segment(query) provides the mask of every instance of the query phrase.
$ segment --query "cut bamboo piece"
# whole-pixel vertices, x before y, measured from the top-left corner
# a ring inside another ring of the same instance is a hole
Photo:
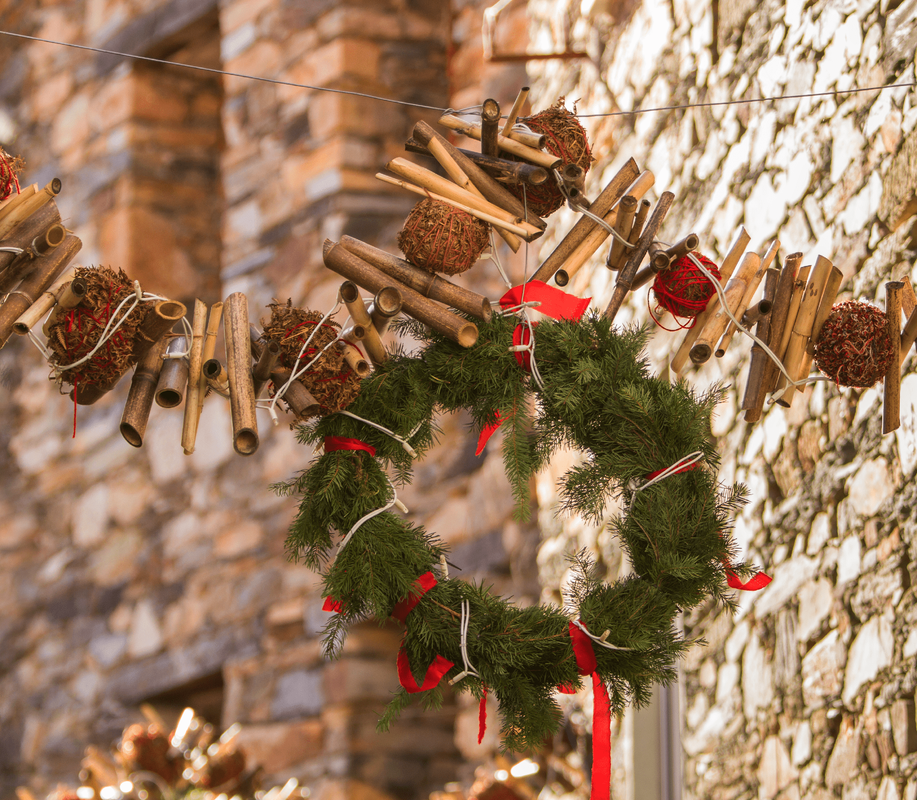
[[[792,300],[797,280],[797,268],[803,253],[797,252],[788,256],[785,261],[778,284],[774,300],[774,306],[771,314],[769,348],[778,359],[782,359],[781,347],[783,343],[783,336],[786,329],[792,327],[795,315],[791,319]],[[763,380],[763,390],[766,394],[774,390],[780,372],[777,365],[772,359],[768,358]]]
[[[583,168],[575,164],[570,163],[564,165],[559,171],[562,183],[562,191],[570,203],[580,205],[584,202],[585,178],[586,173]]]
[[[56,203],[50,202],[20,224],[6,237],[0,243],[4,247],[16,248],[25,252],[20,253],[0,251],[0,292],[6,292],[12,289],[27,275],[34,265],[34,259],[26,255],[34,240],[46,236],[54,226],[60,226],[60,214]]]
[[[6,300],[0,308],[0,347],[6,344],[12,332],[14,323],[54,282],[64,270],[82,246],[81,239],[69,234],[63,244],[48,254],[35,259],[35,268],[29,276],[25,278],[16,290],[10,293]]]
[[[295,417],[299,419],[307,419],[317,414],[320,409],[320,405],[314,397],[299,380],[295,380],[287,387],[282,396],[284,401],[288,403]],[[271,374],[271,380],[278,392],[286,385],[292,374],[291,370],[285,367],[277,366]]]
[[[745,421],[751,423],[757,422],[762,414],[765,396],[763,380],[768,360],[767,354],[757,341],[752,347],[747,381],[741,407],[745,412]],[[752,322],[747,320],[750,311],[743,316],[742,322],[746,327],[756,323],[755,335],[766,345],[770,346],[771,322],[771,311],[781,274],[777,269],[769,268],[765,274],[763,296],[756,307],[759,311],[766,304],[767,310],[760,313],[757,319]]]
[[[632,229],[638,206],[638,199],[631,195],[626,195],[618,204],[613,227],[622,240],[627,241]],[[625,255],[625,244],[615,236],[606,260],[606,266],[612,270],[618,270],[622,265]]]
[[[643,199],[640,204],[636,213],[631,232],[628,238],[629,243],[634,244],[638,241],[641,234],[652,205],[648,199]]]
[[[513,161],[499,157],[492,157],[476,152],[462,148],[457,148],[461,153],[493,178],[503,183],[522,184],[537,186],[547,182],[550,173],[545,168],[519,161]],[[432,157],[428,147],[412,137],[405,142],[405,151]]]
[[[401,311],[403,303],[400,292],[394,287],[389,286],[378,292],[368,310],[373,326],[380,336],[386,332],[391,322]]]
[[[762,297],[758,302],[747,310],[740,320],[743,326],[747,328],[758,323],[762,319],[770,315],[774,303],[766,297]],[[779,269],[777,273],[779,276]]]
[[[910,278],[906,276],[902,279],[903,287],[900,294],[901,300],[901,307],[905,317],[909,318],[917,307],[917,296],[912,285]]]
[[[695,365],[705,363],[713,354],[714,345],[722,335],[730,319],[728,312],[735,316],[743,300],[749,282],[753,281],[760,269],[761,259],[756,253],[748,252],[743,257],[738,267],[724,287],[726,308],[719,306],[705,323],[690,351],[690,358]]]
[[[198,404],[201,411],[206,394],[206,378],[203,373],[203,365],[215,356],[216,348],[216,342],[222,320],[224,302],[216,302],[209,309],[206,331],[204,336],[201,357],[201,370],[199,380]]]
[[[242,292],[236,292],[229,295],[225,303],[224,334],[229,387],[234,449],[241,455],[251,455],[257,450],[259,443],[256,414],[256,400],[254,392],[252,374],[252,356],[250,342],[247,298]]]
[[[596,222],[589,217],[583,215],[536,271],[530,280],[548,281],[563,265],[576,249],[597,226]],[[603,218],[611,211],[621,198],[630,193],[628,189],[641,176],[636,162],[631,157],[611,179],[597,198],[587,208],[593,215]]]
[[[378,331],[374,326],[353,278],[341,284],[340,290],[340,297],[345,304],[355,325],[361,327],[364,331],[362,336],[357,336],[362,342],[371,360],[377,365],[384,363],[389,358]],[[354,337],[353,331],[345,331],[341,338]],[[378,291],[391,287],[383,286]]]
[[[201,407],[203,388],[201,383],[202,375],[204,337],[207,323],[207,305],[196,298],[192,324],[192,341],[189,356],[189,365],[186,402],[184,412],[182,438],[181,443],[185,454],[190,455],[194,452]]]
[[[324,262],[329,268],[371,292],[376,292],[392,284],[402,293],[403,307],[407,313],[465,347],[471,347],[478,339],[478,328],[472,323],[455,315],[408,287],[400,284],[396,281],[336,243],[326,240],[323,249]]]
[[[799,269],[793,288],[789,303],[789,307],[786,322],[780,340],[774,340],[777,347],[774,352],[780,359],[781,364],[783,364],[789,342],[805,289],[811,267],[806,266]],[[787,380],[784,372],[780,371],[774,378],[773,391],[781,391],[785,388]]]
[[[501,150],[550,170],[559,166],[563,161],[553,155],[523,144],[507,136],[498,135],[498,144]],[[439,119],[439,123],[445,127],[467,136],[473,139],[480,140],[480,128],[472,123],[467,122],[453,115],[445,115]]]
[[[500,107],[496,100],[489,98],[483,103],[481,114],[482,128],[481,150],[483,154],[495,157],[498,156],[498,149],[497,138],[499,130],[500,115]]]
[[[915,308],[908,317],[901,335],[900,350],[900,365],[904,363],[911,348],[917,340],[917,308]]]
[[[432,300],[438,301],[488,322],[492,317],[493,313],[490,301],[485,297],[455,284],[440,276],[430,273],[388,253],[350,236],[343,236],[340,243],[344,248],[396,280]]]
[[[185,352],[188,345],[187,336],[177,336],[168,340],[165,352],[165,356],[159,377],[155,398],[157,405],[164,408],[170,408],[177,407],[183,401],[188,379],[188,357],[173,357],[177,354]]]
[[[811,336],[807,344],[806,351],[810,358],[804,374],[808,372],[808,367],[811,363],[811,358],[815,352],[815,346],[821,331],[832,311],[844,278],[843,272],[838,267],[832,267],[825,286],[816,314]]]
[[[7,291],[15,287],[18,283],[33,271],[35,258],[49,253],[55,248],[62,244],[67,234],[66,230],[60,223],[55,223],[37,235],[23,248],[21,253],[17,255],[3,251],[4,255],[12,256],[14,260],[9,265],[0,277],[0,291]],[[29,224],[32,220],[39,216],[45,208],[49,208],[51,204],[41,209],[16,229],[15,233],[25,228],[33,228]]]
[[[692,233],[667,249],[653,242],[650,247],[650,264],[637,272],[631,290],[639,288],[655,278],[660,272],[668,269],[674,261],[685,256],[699,246],[699,237]]]
[[[57,304],[59,305],[62,297],[72,295],[71,286],[75,269],[69,267],[16,321],[13,326],[14,332],[19,335],[27,335],[34,326]],[[85,281],[81,281],[82,292],[85,293]],[[76,299],[74,306],[80,299]]]
[[[780,241],[775,239],[771,244],[762,259],[759,267],[754,276],[749,282],[746,292],[735,316],[740,320],[744,316],[761,281],[775,259],[780,245]],[[723,357],[737,330],[736,324],[730,320],[714,354],[718,359]]]
[[[257,341],[261,334],[256,332],[256,336],[250,336],[253,357],[257,359],[252,371],[255,397],[258,397],[279,362],[282,350],[279,343],[273,340],[268,340],[263,343]],[[254,329],[254,326],[250,326],[250,335]]]
[[[13,194],[5,200],[0,203],[0,222],[20,205],[38,192],[38,188],[37,184],[32,184],[21,188],[20,192]]]
[[[202,373],[208,387],[216,393],[228,399],[230,398],[228,374],[223,365],[218,358],[212,358],[203,363],[202,369]]]
[[[135,368],[119,428],[122,437],[133,447],[141,447],[152,406],[163,361],[162,357],[164,352],[166,341],[164,337],[151,346]]]
[[[42,331],[45,336],[49,336],[51,328],[57,321],[61,314],[77,306],[82,300],[85,295],[87,288],[87,282],[82,277],[71,281],[69,285],[63,290],[59,297],[48,318],[42,327]]]
[[[891,433],[900,427],[900,414],[901,362],[900,351],[901,339],[900,334],[901,300],[900,296],[903,286],[902,282],[893,281],[886,283],[886,303],[887,329],[891,347],[891,359],[884,382],[883,417],[883,434]]]
[[[371,371],[370,363],[363,356],[358,346],[346,340],[341,339],[338,344],[343,353],[345,361],[350,368],[358,377],[363,378],[369,375]]]
[[[511,108],[501,132],[502,136],[507,136],[511,131],[513,126],[518,118],[530,90],[527,86],[521,88]]]
[[[518,120],[506,133],[498,132],[498,148],[511,153],[503,144],[502,139],[510,140],[514,143],[538,152],[542,152],[547,140],[545,135],[534,132],[526,125],[524,120]],[[482,124],[473,119],[466,119],[457,118],[464,127],[459,132],[471,138],[481,141],[483,134]],[[438,121],[445,127],[457,130],[454,125],[459,124],[452,121],[452,114],[448,117],[443,117]]]
[[[687,363],[691,349],[707,322],[719,309],[719,296],[712,296],[709,301],[704,311],[698,315],[693,327],[688,331],[679,349],[673,358],[670,365],[673,372],[677,375],[683,371]],[[726,285],[750,240],[750,236],[743,226],[738,233],[728,252],[719,268],[721,285]]]
[[[27,197],[0,219],[0,239],[7,237],[14,228],[49,202],[60,193],[62,186],[60,179],[54,178],[44,187],[33,195]]]

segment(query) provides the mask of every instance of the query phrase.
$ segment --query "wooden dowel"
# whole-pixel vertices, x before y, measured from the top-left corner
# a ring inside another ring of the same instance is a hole
[[[363,329],[362,335],[355,336],[363,342],[367,353],[374,364],[381,364],[388,360],[388,355],[378,331],[373,325],[372,320],[353,278],[341,284],[339,292],[342,300],[345,304],[355,325]],[[343,338],[353,338],[354,331],[345,331]],[[376,291],[392,287],[384,286]]]
[[[707,322],[719,309],[719,296],[712,296],[709,301],[704,311],[696,317],[694,325],[687,333],[682,343],[671,362],[670,367],[676,375],[683,371],[687,363],[691,349]],[[725,286],[750,240],[750,236],[745,229],[741,228],[721,264],[719,270],[721,276],[720,283]]]
[[[632,228],[638,205],[638,199],[631,195],[626,195],[618,204],[615,217],[614,228],[621,238],[627,241]],[[622,265],[625,254],[625,245],[616,236],[613,241],[606,260],[606,266],[612,270],[618,270]]]
[[[123,438],[133,447],[141,447],[156,391],[163,360],[163,355],[166,343],[165,336],[148,348],[144,356],[138,363],[134,371],[121,419],[119,430]]]
[[[250,343],[247,297],[242,293],[236,292],[229,295],[225,303],[224,334],[230,397],[234,449],[241,455],[251,455],[258,449],[259,441],[256,413],[256,403],[252,375],[252,357]]]
[[[410,288],[401,284],[337,244],[326,239],[323,249],[324,262],[329,268],[371,292],[376,292],[392,284],[401,292],[403,300],[403,309],[409,314],[465,347],[470,347],[477,341],[478,331],[474,324],[453,314]]]
[[[346,340],[343,339],[338,342],[338,347],[342,350],[345,361],[350,368],[358,377],[363,378],[369,375],[371,368],[369,363],[363,356],[358,346]]]
[[[202,373],[208,387],[215,392],[228,399],[230,398],[228,374],[221,361],[217,358],[212,358],[205,362],[202,367]]]
[[[775,239],[771,244],[762,259],[759,267],[754,276],[749,282],[744,296],[735,315],[741,321],[749,306],[756,290],[768,269],[775,259],[780,245],[780,241]],[[735,323],[730,320],[722,336],[715,352],[717,358],[723,357],[737,330]]]
[[[62,186],[60,179],[54,178],[44,187],[33,195],[27,197],[12,210],[0,219],[0,239],[7,237],[15,227],[52,200],[60,193]]]
[[[14,332],[18,335],[26,335],[55,305],[59,306],[62,297],[70,298],[75,294],[71,289],[75,269],[71,267],[66,269],[56,280],[16,321],[13,326]],[[85,281],[81,281],[76,290],[82,289],[82,293],[85,293]],[[80,300],[76,299],[71,308]]]
[[[657,203],[635,248],[629,255],[625,264],[619,271],[614,291],[605,312],[606,318],[613,321],[633,283],[634,278],[642,261],[648,250],[650,245],[655,239],[665,217],[674,200],[674,194],[670,192],[663,192]]]
[[[823,327],[831,313],[844,279],[843,271],[836,267],[832,267],[824,288],[815,317],[811,334],[805,350],[809,356],[814,356],[816,343]]]
[[[184,412],[182,438],[181,443],[185,455],[190,455],[194,452],[201,407],[203,389],[202,384],[203,349],[207,320],[207,305],[196,298],[194,309],[192,325],[192,341],[189,356],[189,366],[187,388],[187,394]]]
[[[0,347],[6,344],[12,333],[14,323],[57,279],[82,246],[81,239],[69,234],[63,244],[46,255],[35,259],[35,268],[28,277],[24,279],[17,289],[11,293],[0,308]]]
[[[891,347],[891,359],[884,381],[883,416],[883,434],[891,433],[900,427],[900,411],[901,365],[900,349],[901,341],[900,330],[902,282],[895,281],[886,283],[886,303],[887,329]]]
[[[60,212],[55,202],[49,202],[19,225],[6,237],[0,242],[2,246],[28,251],[35,240],[48,234],[56,226],[60,227]],[[19,255],[13,252],[0,251],[0,292],[7,292],[12,289],[27,275],[34,265],[34,259],[27,254]]]
[[[752,347],[747,381],[741,407],[745,412],[745,421],[750,423],[757,422],[762,415],[765,396],[763,380],[769,356],[756,341]],[[766,303],[767,311],[762,311],[754,322],[746,322],[749,312],[742,319],[743,325],[747,326],[756,323],[755,335],[769,347],[771,328],[771,312],[781,273],[779,269],[769,268],[765,275],[763,296],[756,307],[759,311]]]
[[[785,329],[792,326],[792,321],[789,317],[796,280],[798,265],[802,258],[802,253],[797,252],[788,256],[781,271],[774,300],[774,305],[771,315],[769,338],[769,347],[779,359],[783,356],[780,351]],[[777,365],[768,357],[762,381],[764,394],[770,393],[774,388],[779,374]]]
[[[545,168],[519,161],[512,161],[498,157],[492,157],[473,151],[462,148],[458,148],[460,152],[472,161],[493,178],[504,183],[519,184],[526,184],[534,186],[542,185],[548,180],[549,172]],[[405,142],[405,151],[433,157],[428,148],[412,137]]]
[[[174,408],[182,403],[188,380],[188,357],[167,357],[184,352],[189,344],[186,336],[177,336],[169,339],[165,351],[165,356],[159,377],[155,398],[157,405],[164,408]]]
[[[482,153],[494,157],[498,156],[498,149],[497,138],[499,130],[500,115],[500,107],[496,100],[489,98],[483,103],[481,114],[482,128],[481,149]]]
[[[394,286],[385,288],[376,294],[373,302],[368,310],[373,326],[381,336],[386,332],[391,322],[401,311],[403,302],[400,292]]]
[[[508,136],[498,135],[498,143],[500,150],[521,158],[550,170],[559,166],[563,161],[553,155],[523,144]],[[476,140],[480,140],[480,128],[472,123],[467,122],[453,115],[445,115],[438,120],[441,125]],[[415,138],[419,138],[415,133]]]
[[[320,409],[320,404],[308,390],[299,380],[295,380],[287,388],[282,397],[285,402],[289,405],[292,412],[297,419],[305,419],[317,415]],[[286,384],[292,374],[292,370],[278,365],[271,374],[271,380],[278,392]]]
[[[350,236],[342,236],[340,243],[344,248],[396,280],[432,300],[438,301],[488,322],[492,317],[493,313],[490,301],[485,297],[452,283],[444,278],[417,267],[406,261]]]
[[[507,116],[507,119],[502,129],[501,134],[506,137],[511,131],[513,126],[518,118],[520,113],[529,93],[530,88],[526,86],[521,88],[517,95],[513,104]]]

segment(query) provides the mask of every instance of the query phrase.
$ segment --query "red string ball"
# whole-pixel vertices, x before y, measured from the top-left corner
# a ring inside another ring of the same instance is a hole
[[[18,177],[18,173],[22,170],[23,162],[19,157],[12,158],[0,149],[0,201],[4,200],[11,196],[14,192],[19,194],[20,188]]]
[[[419,202],[410,212],[397,239],[398,245],[409,262],[429,272],[452,275],[464,272],[472,267],[489,244],[490,226],[477,218],[442,201],[427,198]]]
[[[671,313],[676,317],[691,318],[691,323],[685,327],[692,327],[697,316],[704,311],[709,300],[715,293],[715,287],[688,255],[678,259],[668,268],[658,273],[652,287],[658,305]],[[717,265],[704,255],[695,252],[691,254],[699,261],[719,280],[720,274]]]
[[[816,341],[814,359],[819,370],[839,385],[858,388],[871,387],[884,378],[892,359],[892,350],[887,328],[887,316],[885,312],[865,302],[846,301],[835,305],[824,324]]]

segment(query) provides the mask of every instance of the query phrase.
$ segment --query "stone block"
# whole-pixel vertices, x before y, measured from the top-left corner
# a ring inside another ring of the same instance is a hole
[[[825,775],[825,784],[831,789],[839,788],[852,779],[859,771],[861,756],[861,730],[853,716],[845,715],[842,721],[839,732],[827,764]]]
[[[315,757],[322,751],[324,734],[322,723],[318,720],[297,721],[263,724],[250,724],[244,725],[238,739],[239,746],[243,749],[252,764],[259,764],[267,774],[276,774],[288,769],[311,757]]]
[[[320,712],[325,702],[322,677],[322,670],[293,670],[282,675],[276,680],[271,705],[272,716],[277,719],[286,719],[291,717],[316,715]],[[336,666],[334,670],[326,670],[330,672],[338,672],[341,666]]]
[[[845,660],[845,653],[837,630],[832,630],[811,649],[802,660],[802,688],[805,705],[810,708],[817,708],[840,694],[842,686],[841,678]]]
[[[915,701],[901,698],[895,701],[892,705],[890,711],[893,738],[896,751],[902,758],[917,751],[917,722],[915,722]]]
[[[850,648],[846,665],[842,698],[845,704],[850,704],[862,686],[876,677],[880,671],[888,666],[891,662],[894,650],[894,637],[891,624],[886,616],[875,616],[860,628]]]
[[[889,470],[887,461],[882,458],[867,460],[848,483],[849,500],[854,511],[862,517],[869,517],[875,514],[886,500],[893,496],[895,489],[894,482]]]
[[[324,670],[323,681],[324,693],[329,703],[350,703],[387,698],[398,686],[397,675],[389,660],[345,657],[336,661],[333,668]]]
[[[917,147],[917,131],[909,133],[898,152],[892,160],[883,178],[883,190],[878,212],[880,219],[893,231],[901,227],[917,213]]]
[[[799,778],[798,772],[791,760],[786,746],[778,736],[770,736],[764,742],[757,772],[759,791],[758,797],[762,800],[776,797],[778,793]]]

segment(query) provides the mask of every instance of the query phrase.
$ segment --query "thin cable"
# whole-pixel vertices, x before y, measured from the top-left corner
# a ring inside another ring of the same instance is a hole
[[[392,500],[384,506],[367,513],[354,524],[345,536],[340,545],[332,561],[332,565],[344,548],[349,542],[358,529],[366,522],[374,517],[383,513],[393,507],[400,504],[400,508],[404,508],[398,499],[394,485],[390,480],[388,481],[392,491]]]
[[[401,444],[407,453],[413,458],[417,458],[417,453],[407,441],[389,429],[379,424],[356,415],[346,410],[342,410],[335,413],[345,415],[364,423],[386,434]]]
[[[460,648],[464,667],[463,671],[450,680],[450,685],[454,685],[461,680],[470,675],[480,679],[481,677],[477,671],[470,663],[467,648],[467,640],[470,621],[470,602],[464,599],[461,604],[460,639]]]
[[[604,638],[593,634],[578,620],[573,620],[573,624],[578,628],[591,640],[595,643],[607,649],[618,651],[624,651],[633,652],[635,648],[622,647],[610,644]],[[604,635],[602,636],[607,636],[607,631]]]

